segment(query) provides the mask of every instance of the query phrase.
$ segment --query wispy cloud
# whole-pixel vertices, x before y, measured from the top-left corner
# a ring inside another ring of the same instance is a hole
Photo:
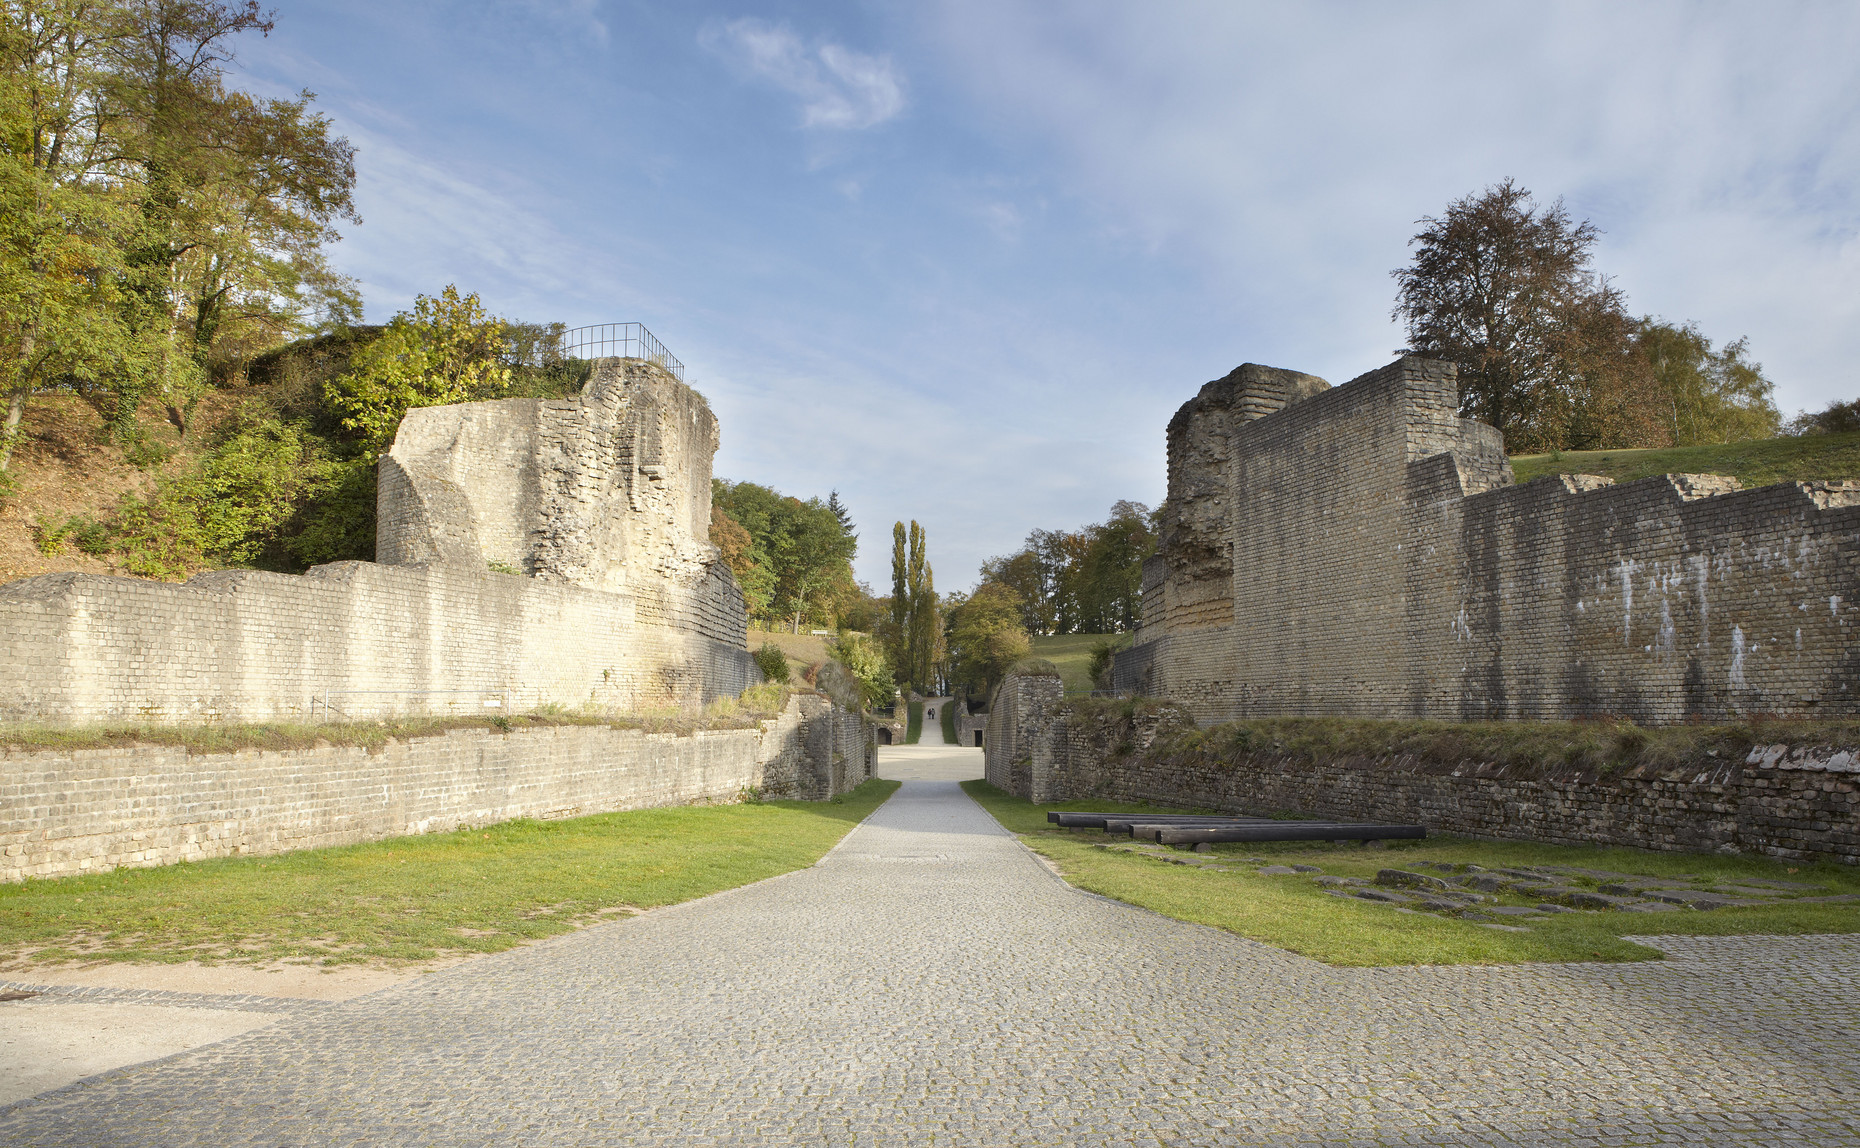
[[[765,82],[799,99],[804,127],[840,130],[864,130],[897,117],[905,107],[904,79],[889,56],[865,54],[829,41],[812,48],[790,27],[753,18],[707,23],[700,33],[700,42],[747,77]]]

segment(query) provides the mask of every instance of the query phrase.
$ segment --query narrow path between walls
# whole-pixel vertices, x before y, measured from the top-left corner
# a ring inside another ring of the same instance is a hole
[[[1860,1145],[1860,938],[1660,939],[1674,960],[1637,964],[1343,970],[1070,889],[962,793],[953,778],[979,774],[980,750],[921,747],[881,750],[881,773],[907,779],[901,791],[812,869],[456,967],[346,1002],[324,1002],[205,1048],[103,1075],[0,1111],[0,1143],[101,1146],[229,1144],[520,1145],[1069,1145],[1409,1143],[1436,1145],[1678,1143]]]

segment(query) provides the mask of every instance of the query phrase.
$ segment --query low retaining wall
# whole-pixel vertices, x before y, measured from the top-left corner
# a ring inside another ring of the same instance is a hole
[[[1512,776],[1487,762],[1440,763],[1399,755],[1315,761],[1266,751],[1217,756],[1196,748],[1172,750],[1173,735],[1195,727],[1187,709],[1165,702],[1123,709],[1066,705],[1057,679],[1015,676],[996,693],[985,745],[988,781],[1004,791],[1042,803],[1089,799],[1211,809],[1250,816],[1295,811],[1319,817],[1421,823],[1435,830],[1481,837],[1567,844],[1598,844],[1693,852],[1748,852],[1783,858],[1860,863],[1860,755],[1854,749],[1779,745],[1755,748],[1743,761],[1708,759],[1673,768],[1606,775]]]
[[[550,818],[709,801],[734,801],[750,786],[768,796],[825,799],[857,786],[873,773],[876,757],[870,724],[816,696],[800,695],[760,728],[665,735],[600,726],[557,726],[497,732],[476,728],[388,743],[382,748],[323,746],[307,750],[194,753],[179,747],[143,746],[97,750],[9,752],[0,757],[0,880],[7,881],[243,854],[265,854],[485,825],[520,817]]]

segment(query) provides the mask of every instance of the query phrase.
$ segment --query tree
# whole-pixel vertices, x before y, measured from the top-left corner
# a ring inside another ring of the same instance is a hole
[[[1141,619],[1141,583],[1143,562],[1156,553],[1157,535],[1150,510],[1142,504],[1121,500],[1114,504],[1106,521],[1087,528],[1089,542],[1076,576],[1081,632],[1105,633],[1132,630]]]
[[[437,298],[418,296],[413,311],[397,313],[379,338],[353,353],[348,371],[331,382],[326,391],[327,402],[342,414],[343,425],[360,433],[375,452],[387,449],[407,409],[500,397],[510,381],[510,371],[501,358],[505,351],[504,322],[487,314],[476,294],[462,295],[449,284]]]
[[[738,575],[747,587],[753,588],[770,616],[784,617],[798,633],[801,622],[814,618],[832,624],[834,608],[848,603],[859,592],[852,578],[850,562],[856,552],[857,539],[846,534],[835,514],[818,497],[804,501],[756,484],[713,480],[713,523],[720,513],[745,531],[750,540],[744,572]]]
[[[1028,655],[1029,639],[1021,623],[1021,603],[1013,591],[999,583],[982,583],[974,593],[949,610],[947,645],[952,688],[963,687],[971,697],[987,697],[1013,664]]]
[[[1819,412],[1799,411],[1788,423],[1786,433],[1796,436],[1860,432],[1860,399],[1848,401],[1836,400]]]
[[[981,568],[981,584],[1001,586],[1018,605],[1023,629],[1032,633],[1110,632],[1132,629],[1140,620],[1142,564],[1157,551],[1157,514],[1141,504],[1122,500],[1114,504],[1106,521],[1073,532],[1038,530],[1031,532],[1023,549],[1011,556],[989,559]]]
[[[775,580],[764,558],[756,549],[752,537],[727,511],[713,501],[708,537],[711,543],[718,547],[722,559],[730,569],[745,598],[746,609],[750,617],[761,617],[766,613]]]
[[[849,512],[845,505],[838,499],[837,488],[830,492],[826,507],[834,514],[844,533],[851,537],[856,537],[855,524],[851,521]]]
[[[1030,634],[1047,634],[1055,632],[1056,614],[1047,587],[1049,581],[1037,555],[1030,549],[1024,549],[1009,556],[988,559],[981,567],[982,584],[995,584],[1010,591],[1019,605],[1023,629]]]
[[[925,530],[914,520],[907,527],[901,521],[894,524],[892,565],[893,587],[884,636],[899,683],[926,693],[933,688],[935,668],[941,654],[941,633],[933,573],[927,558]]]
[[[7,408],[0,430],[0,472],[8,469],[28,396],[57,380],[98,387],[109,373],[135,361],[119,311],[123,255],[118,237],[134,222],[125,202],[100,170],[104,131],[96,94],[103,72],[103,47],[111,29],[92,5],[47,0],[0,6],[0,344]]]
[[[1651,371],[1664,430],[1672,445],[1681,446],[1742,441],[1774,437],[1782,421],[1773,401],[1774,384],[1763,375],[1761,365],[1749,359],[1747,339],[1739,338],[1715,352],[1710,341],[1693,323],[1678,326],[1648,317],[1641,320],[1636,345]]]
[[[1601,232],[1590,222],[1574,222],[1560,200],[1539,210],[1529,191],[1508,180],[1451,204],[1443,217],[1425,217],[1411,244],[1416,250],[1410,265],[1391,272],[1400,285],[1394,315],[1406,324],[1412,353],[1459,363],[1461,416],[1481,419],[1500,430],[1510,452],[1631,445],[1646,432],[1645,376],[1632,353],[1633,321],[1627,317],[1622,293],[1590,269],[1592,249]]]
[[[313,95],[268,101],[226,88],[231,41],[242,33],[272,29],[254,0],[11,0],[0,8],[0,256],[0,338],[9,408],[0,438],[0,469],[9,463],[26,396],[48,385],[72,385],[97,405],[120,440],[136,437],[138,407],[148,393],[166,397],[171,419],[183,432],[217,353],[228,348],[248,350],[321,320],[346,320],[360,309],[351,283],[331,270],[322,253],[338,218],[360,222],[353,209],[353,148],[308,108]]]

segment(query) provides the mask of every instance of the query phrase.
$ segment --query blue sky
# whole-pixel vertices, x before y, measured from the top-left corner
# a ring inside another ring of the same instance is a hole
[[[378,321],[453,282],[505,316],[544,322],[642,321],[682,360],[724,425],[716,473],[808,496],[839,488],[865,538],[857,570],[883,593],[888,584],[888,527],[897,518],[925,523],[941,589],[967,588],[984,557],[1012,551],[1032,527],[1071,528],[1102,518],[1113,500],[1163,497],[1165,422],[1201,384],[1248,360],[1313,372],[1339,383],[1385,363],[1404,340],[1388,314],[1415,220],[1508,175],[1603,229],[1597,260],[1639,312],[1698,322],[1718,342],[1747,335],[1786,412],[1860,394],[1860,7],[1830,4],[1124,4],[1013,0],[728,5],[597,0],[277,0],[277,31],[240,46],[242,82],[267,94],[307,88],[358,149],[360,214],[334,253]]]

